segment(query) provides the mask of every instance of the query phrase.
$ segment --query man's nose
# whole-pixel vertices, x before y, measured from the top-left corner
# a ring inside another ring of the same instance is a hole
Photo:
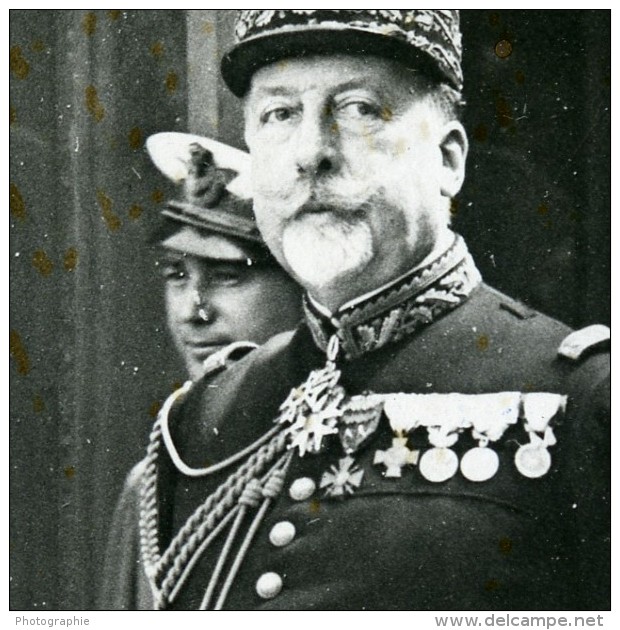
[[[185,297],[184,304],[184,314],[186,321],[190,321],[203,324],[212,322],[214,318],[214,310],[207,291],[202,290],[198,287],[194,287],[189,289]]]
[[[298,174],[313,177],[331,174],[339,168],[339,146],[338,129],[332,117],[330,108],[322,107],[312,111],[305,111],[296,140],[296,163]]]

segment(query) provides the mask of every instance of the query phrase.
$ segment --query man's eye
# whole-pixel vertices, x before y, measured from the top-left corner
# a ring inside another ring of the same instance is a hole
[[[375,104],[364,101],[350,101],[339,105],[338,110],[339,114],[351,119],[374,118],[380,118],[380,108]]]
[[[284,107],[278,107],[269,110],[263,113],[261,117],[261,122],[264,124],[281,122],[285,122],[292,118],[293,112],[292,108]]]
[[[185,281],[187,277],[187,272],[183,265],[177,264],[164,264],[160,267],[162,276],[166,281],[178,283]]]
[[[212,284],[220,286],[233,286],[241,282],[243,276],[239,273],[234,271],[217,271],[210,274],[210,278],[209,279]]]

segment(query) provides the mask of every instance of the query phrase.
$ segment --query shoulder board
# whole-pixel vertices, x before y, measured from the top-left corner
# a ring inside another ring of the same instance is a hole
[[[230,364],[239,360],[252,350],[258,347],[257,344],[247,341],[239,341],[230,344],[207,358],[204,363],[204,371],[203,376],[210,376],[227,368]]]
[[[581,329],[573,332],[566,337],[561,343],[558,349],[558,355],[571,360],[577,361],[590,351],[608,349],[610,341],[610,328],[604,325],[596,324]]]
[[[538,314],[535,310],[516,300],[503,296],[504,299],[499,304],[500,309],[509,312],[520,319],[529,319],[534,317]]]

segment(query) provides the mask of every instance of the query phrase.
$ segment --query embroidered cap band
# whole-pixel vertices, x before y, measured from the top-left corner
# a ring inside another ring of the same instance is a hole
[[[258,10],[238,10],[235,33],[236,44],[222,59],[221,70],[224,81],[235,95],[242,96],[247,92],[252,75],[263,66],[290,57],[324,54],[366,54],[392,58],[412,68],[425,72],[437,80],[447,82],[459,91],[463,88],[463,77],[461,65],[462,49],[458,10],[409,9],[405,10],[369,9]]]

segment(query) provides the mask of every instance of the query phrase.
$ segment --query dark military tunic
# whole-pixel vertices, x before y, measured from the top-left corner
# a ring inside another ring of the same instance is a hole
[[[153,608],[153,597],[143,569],[140,555],[139,532],[139,507],[141,484],[146,462],[140,461],[128,474],[114,513],[109,535],[101,589],[98,595],[97,608],[103,610],[147,610]]]
[[[210,474],[193,477],[178,471],[178,461],[195,470],[227,459],[271,430],[283,400],[315,370],[325,366],[324,342],[339,326],[354,323],[341,334],[346,352],[335,359],[347,396],[398,393],[477,394],[503,392],[545,392],[567,396],[565,412],[552,421],[556,444],[548,445],[552,467],[538,478],[528,478],[515,467],[515,452],[530,439],[521,420],[507,427],[500,439],[488,445],[499,455],[499,471],[485,482],[470,481],[459,471],[444,482],[430,482],[413,463],[403,466],[400,477],[388,476],[376,453],[389,449],[395,436],[386,415],[350,455],[349,472],[356,472],[340,496],[321,481],[336,478],[345,454],[338,434],[324,435],[318,454],[293,449],[281,492],[271,499],[256,522],[259,503],[249,507],[222,555],[234,519],[229,519],[186,573],[179,588],[169,588],[159,607],[198,609],[211,582],[210,608],[224,589],[228,595],[221,603],[224,609],[562,610],[601,610],[609,607],[609,478],[608,354],[596,347],[572,360],[557,353],[570,328],[531,310],[477,281],[449,308],[435,309],[416,294],[413,300],[432,307],[416,325],[411,325],[412,309],[390,335],[354,339],[357,333],[386,326],[376,304],[400,308],[412,297],[400,285],[357,306],[344,318],[330,320],[309,308],[307,324],[264,345],[224,373],[198,383],[170,409],[168,424],[176,457],[160,444],[155,458],[151,451],[151,471],[156,468],[156,514],[142,508],[147,563],[154,535],[160,556],[190,519],[192,532],[213,515],[213,504],[204,514],[195,511],[244,464],[244,458]],[[150,576],[158,591],[168,574],[173,585],[187,565],[189,549],[179,545],[160,574]],[[461,432],[452,449],[459,459],[478,443],[469,432]],[[424,453],[431,447],[425,429],[416,429],[409,437],[408,447]],[[224,561],[212,581],[220,556]],[[233,580],[226,580],[234,563]]]

